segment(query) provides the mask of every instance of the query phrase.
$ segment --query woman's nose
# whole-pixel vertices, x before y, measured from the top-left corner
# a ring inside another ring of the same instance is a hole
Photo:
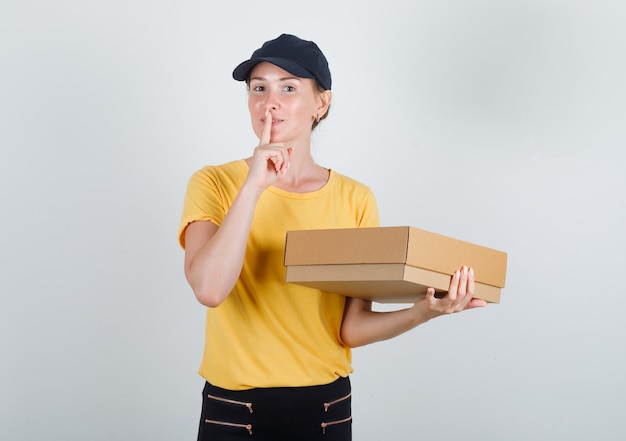
[[[278,109],[279,105],[279,103],[276,94],[270,92],[267,96],[265,103],[265,108],[270,110],[274,110]]]

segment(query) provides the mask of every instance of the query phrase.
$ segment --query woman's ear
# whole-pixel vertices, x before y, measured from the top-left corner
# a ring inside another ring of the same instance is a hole
[[[320,104],[317,109],[317,115],[322,116],[326,114],[332,100],[332,92],[329,90],[325,90],[321,92],[320,93]]]

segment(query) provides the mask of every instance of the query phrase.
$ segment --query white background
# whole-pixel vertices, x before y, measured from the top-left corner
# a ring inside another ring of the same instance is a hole
[[[203,344],[204,310],[185,283],[176,235],[186,180],[199,167],[247,156],[257,142],[249,126],[244,85],[231,79],[232,69],[263,42],[285,32],[316,41],[328,57],[334,77],[334,100],[330,115],[314,135],[314,154],[320,163],[369,184],[378,197],[383,225],[411,225],[508,252],[507,284],[499,305],[435,320],[400,337],[354,351],[354,440],[625,440],[626,372],[624,265],[626,106],[626,8],[622,1],[492,0],[399,1],[229,2],[144,0],[56,2],[24,0],[1,2],[0,17],[0,440],[195,440],[203,380],[197,375]]]

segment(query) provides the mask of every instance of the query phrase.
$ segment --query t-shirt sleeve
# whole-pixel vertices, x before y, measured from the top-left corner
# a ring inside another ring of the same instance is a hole
[[[380,220],[378,208],[376,199],[374,194],[370,189],[366,187],[361,217],[358,225],[361,229],[361,227],[376,227],[380,226]]]
[[[190,223],[197,221],[210,221],[220,226],[225,216],[226,212],[224,208],[223,193],[219,180],[211,167],[206,167],[195,172],[190,178],[186,189],[178,235],[179,244],[184,250],[185,246],[185,230]]]

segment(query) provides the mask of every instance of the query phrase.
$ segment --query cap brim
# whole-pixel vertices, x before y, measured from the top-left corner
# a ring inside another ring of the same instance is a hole
[[[277,66],[297,77],[304,78],[316,78],[310,72],[298,64],[286,59],[271,57],[260,57],[245,61],[238,65],[233,72],[233,79],[240,81],[244,81],[248,80],[252,69],[258,64],[265,61]]]

